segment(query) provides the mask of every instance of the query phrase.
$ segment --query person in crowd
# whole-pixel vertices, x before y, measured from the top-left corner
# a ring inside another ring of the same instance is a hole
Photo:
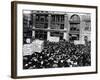
[[[67,67],[71,67],[86,66],[90,66],[91,64],[91,53],[90,55],[91,47],[91,43],[90,41],[86,43],[87,45],[80,44],[76,45],[75,45],[72,43],[65,41],[67,40],[63,40],[58,42],[54,42],[44,41],[44,44],[43,49],[40,53],[36,52],[35,53],[34,51],[32,55],[28,55],[23,57],[23,69],[32,69],[47,68],[52,68]]]

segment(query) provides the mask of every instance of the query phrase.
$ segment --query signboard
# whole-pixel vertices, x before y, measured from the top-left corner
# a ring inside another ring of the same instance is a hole
[[[31,55],[35,52],[39,52],[40,53],[42,51],[43,47],[43,41],[41,40],[34,40],[33,42],[29,44],[25,44],[23,47],[23,55]]]

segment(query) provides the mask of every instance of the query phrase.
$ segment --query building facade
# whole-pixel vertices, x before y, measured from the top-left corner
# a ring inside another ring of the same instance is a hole
[[[25,11],[24,9],[23,14],[23,42],[26,43],[26,39],[28,38],[32,39],[33,38],[43,40],[45,40],[57,42],[60,40],[65,39],[66,41],[70,41],[73,42],[77,41],[81,43],[84,43],[84,40],[87,39],[89,41],[91,41],[91,14],[87,13],[82,13],[66,12],[50,11],[34,11],[36,10],[30,11]]]

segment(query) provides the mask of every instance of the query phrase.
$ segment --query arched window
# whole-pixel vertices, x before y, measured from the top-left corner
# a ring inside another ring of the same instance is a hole
[[[81,31],[79,30],[80,28],[80,17],[77,15],[75,14],[71,16],[70,19],[70,31],[72,31],[73,33],[73,31],[77,32]]]
[[[80,32],[80,17],[77,15],[75,14],[70,17],[70,22],[69,20],[70,24],[70,31],[69,34],[70,32],[69,36],[70,36],[69,40],[73,42],[75,40],[79,40]]]
[[[72,23],[80,23],[80,17],[77,15],[75,14],[71,16],[70,21]]]

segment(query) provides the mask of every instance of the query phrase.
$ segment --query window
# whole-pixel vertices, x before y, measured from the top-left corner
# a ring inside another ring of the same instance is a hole
[[[55,31],[56,32],[52,32],[51,31],[50,36],[55,37],[60,37],[60,39],[64,39],[63,38],[64,33],[63,32],[59,32]]]
[[[35,28],[48,28],[48,15],[46,14],[36,14],[36,15]]]
[[[24,26],[22,27],[27,28],[32,27],[32,15],[30,14],[24,14],[23,19],[23,24]]]
[[[91,26],[91,22],[85,22],[85,26],[84,30],[86,31],[90,31],[91,29],[90,24]]]
[[[75,14],[71,16],[70,21],[70,33],[71,31],[74,35],[74,33],[79,33],[80,29],[80,17],[77,15]]]
[[[51,29],[64,29],[64,15],[60,15],[54,14],[56,15],[51,15]]]
[[[78,15],[74,14],[75,15],[72,15],[70,19],[70,23],[80,23],[80,17]]]
[[[79,34],[69,34],[70,38],[69,39],[70,41],[79,40]]]
[[[60,29],[64,29],[64,24],[61,24]]]
[[[35,33],[35,37],[36,39],[45,40],[47,39],[47,31],[40,30],[36,30]]]
[[[56,32],[51,32],[51,34],[49,35],[59,37],[59,32],[55,31]]]
[[[88,37],[86,36],[84,36],[84,40],[87,41],[88,41]]]
[[[32,21],[33,21],[32,18],[32,14],[24,14],[23,17],[23,44],[26,44],[26,40],[27,38],[31,39],[32,37],[32,24],[33,26]]]

